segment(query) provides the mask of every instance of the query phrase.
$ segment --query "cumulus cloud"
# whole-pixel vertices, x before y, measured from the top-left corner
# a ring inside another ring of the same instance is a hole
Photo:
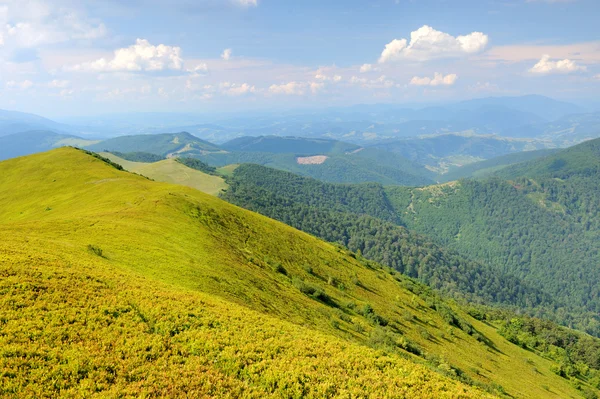
[[[544,74],[561,73],[565,74],[582,71],[586,71],[586,67],[578,65],[573,61],[569,59],[558,60],[556,61],[552,61],[549,55],[543,55],[539,62],[534,65],[529,71],[529,72],[537,74]]]
[[[191,75],[191,77],[200,77],[205,76],[208,72],[208,65],[205,63],[200,63],[193,68],[187,70]]]
[[[220,84],[221,90],[224,94],[232,96],[239,96],[256,92],[255,86],[245,83],[239,84],[228,82],[224,82]]]
[[[232,49],[230,48],[228,48],[224,50],[221,55],[221,58],[226,61],[230,60],[230,59],[232,55]]]
[[[326,73],[325,69],[321,68],[319,68],[315,74],[314,78],[317,80],[324,81],[331,81],[336,83],[341,81],[343,79],[341,75],[334,74],[330,76]]]
[[[435,72],[433,78],[427,77],[420,77],[416,76],[411,79],[410,84],[420,86],[449,86],[454,84],[459,77],[455,74],[451,74],[445,75]]]
[[[429,26],[425,25],[415,31],[411,32],[410,38],[410,42],[406,39],[395,39],[388,43],[383,50],[379,59],[379,63],[393,62],[405,59],[422,61],[439,58],[452,57],[477,53],[483,50],[488,45],[488,36],[480,32],[473,32],[467,35],[454,37],[446,33],[436,30]]]
[[[73,40],[88,40],[101,38],[106,35],[107,30],[104,24],[97,20],[89,18],[79,10],[65,6],[58,7],[51,2],[40,0],[2,0],[0,8],[0,44],[18,48],[29,48],[66,42]]]
[[[274,94],[297,95],[304,95],[307,85],[308,84],[301,82],[292,81],[287,83],[278,85],[274,84],[269,87],[269,93]]]
[[[87,71],[100,72],[123,71],[137,72],[140,71],[158,71],[173,70],[177,71],[182,70],[183,64],[180,47],[170,46],[162,44],[155,46],[151,44],[145,39],[137,39],[135,44],[128,47],[116,50],[112,59],[101,58],[95,61],[75,65],[66,69],[73,71]]]
[[[600,80],[600,74],[598,74],[594,76],[593,79],[598,80]]]
[[[359,68],[360,73],[365,73],[378,70],[371,64],[364,64]]]

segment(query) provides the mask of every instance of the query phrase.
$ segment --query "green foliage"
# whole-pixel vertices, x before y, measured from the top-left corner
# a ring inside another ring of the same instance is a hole
[[[508,304],[521,307],[554,307],[553,299],[512,276],[498,272],[439,247],[430,240],[395,224],[396,216],[381,186],[372,184],[356,185],[342,185],[330,184],[255,165],[241,165],[228,180],[230,187],[221,197],[235,204],[276,219],[328,241],[338,243],[361,254],[359,258],[365,257],[389,266],[411,277],[417,278],[444,292],[490,303]],[[352,279],[352,284],[360,286],[360,280]]]
[[[209,165],[197,159],[188,157],[182,157],[175,160],[180,163],[190,168],[212,175],[216,174],[216,168]]]
[[[94,152],[74,147],[76,149],[104,162],[114,168],[118,170],[124,170],[124,169],[121,165],[114,162],[109,159],[98,154]]]
[[[89,251],[100,257],[104,257],[103,252],[103,250],[97,246],[90,244],[87,247],[88,251]]]
[[[555,153],[560,150],[554,149],[543,149],[534,151],[523,151],[469,164],[459,167],[452,168],[449,172],[440,176],[441,182],[447,182],[467,178],[484,178],[496,173],[501,169],[505,168],[512,165],[541,158]]]
[[[431,290],[411,280],[412,293],[404,289],[405,278],[374,262],[369,261],[282,224],[185,187],[155,182],[115,169],[93,157],[71,149],[62,149],[0,163],[0,396],[16,397],[82,397],[95,396],[168,397],[182,395],[200,397],[385,397],[397,392],[405,398],[490,398],[491,381],[504,387],[509,395],[530,398],[545,397],[541,385],[546,385],[560,397],[574,397],[578,392],[568,382],[550,372],[550,362],[504,340],[491,326],[469,319],[477,331],[488,336],[499,349],[491,350],[457,328],[449,339],[436,340],[444,321],[438,312],[424,303]],[[378,327],[397,345],[392,350],[373,348],[368,341]],[[402,323],[399,305],[415,313],[417,323]],[[315,289],[309,297],[296,288],[296,276]],[[90,242],[110,255],[109,259],[97,256],[85,246]],[[486,376],[470,375],[468,371],[480,361]],[[437,297],[462,318],[469,318],[458,306]],[[348,288],[341,290],[327,284],[329,275]],[[278,262],[286,267],[287,277],[270,266]],[[417,326],[429,331],[433,339],[423,340]],[[386,320],[387,326],[372,322],[377,316]],[[358,303],[354,310],[337,304]],[[305,273],[304,264],[313,267],[313,274]],[[362,282],[361,286],[349,284],[353,277]],[[520,361],[532,357],[533,365]],[[429,365],[436,355],[442,360]]]
[[[596,314],[600,309],[600,297],[594,283],[600,281],[600,270],[597,266],[600,261],[600,175],[573,175],[564,181],[552,177],[532,179],[520,178],[510,183],[496,178],[483,181],[466,180],[455,183],[419,189],[388,188],[386,193],[405,226],[435,239],[438,244],[454,250],[463,256],[487,265],[497,272],[519,277],[522,281],[521,286],[535,289],[528,291],[498,288],[496,292],[502,297],[501,302],[515,304],[535,316],[550,318],[596,335],[600,335],[600,321]]]

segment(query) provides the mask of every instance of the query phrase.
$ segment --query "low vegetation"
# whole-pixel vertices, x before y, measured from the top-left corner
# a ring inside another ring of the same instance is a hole
[[[387,268],[289,227],[188,188],[153,181],[115,169],[103,160],[73,149],[63,149],[0,163],[0,315],[0,387],[2,395],[31,397],[96,396],[346,397],[351,396],[435,398],[452,397],[577,397],[582,391],[552,370],[556,362],[531,353],[500,336],[495,328],[469,316],[460,307],[433,294],[425,287]],[[595,392],[594,386],[582,381],[580,388]]]

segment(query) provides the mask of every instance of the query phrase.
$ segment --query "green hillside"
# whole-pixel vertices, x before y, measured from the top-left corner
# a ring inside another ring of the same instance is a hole
[[[247,136],[234,139],[223,144],[221,147],[229,151],[254,152],[283,153],[290,153],[311,155],[320,154],[344,154],[361,148],[360,146],[353,144],[346,143],[335,140],[297,137],[263,136],[254,137]]]
[[[546,149],[542,150],[528,151],[519,152],[465,165],[464,166],[451,168],[448,173],[439,176],[440,182],[447,182],[457,180],[464,178],[483,178],[495,174],[500,170],[515,164],[538,159],[551,155],[559,151],[558,149]]]
[[[512,138],[493,135],[473,135],[471,131],[466,134],[443,134],[435,136],[429,136],[388,141],[373,145],[377,148],[398,154],[410,160],[427,166],[439,174],[443,174],[454,168],[489,159],[517,152],[545,149],[550,143],[539,140]]]
[[[375,185],[333,185],[258,166],[241,165],[228,180],[230,186],[223,198],[236,204],[277,219],[329,241],[338,242],[354,250],[360,250],[367,257],[389,266],[453,295],[468,295],[469,299],[515,306],[521,310],[599,335],[600,325],[597,315],[599,296],[595,285],[600,279],[597,269],[600,225],[600,180],[597,175],[586,177],[571,176],[568,180],[547,179],[534,181],[523,179],[511,183],[496,179],[481,181],[462,181],[422,188],[386,187]],[[434,243],[451,251],[440,251]],[[406,228],[426,237],[408,232]]]
[[[434,174],[422,167],[397,155],[374,149],[364,149],[346,154],[322,154],[316,153],[311,155],[290,153],[238,152],[205,153],[196,157],[214,166],[223,166],[231,164],[251,163],[266,166],[333,183],[351,183],[374,182],[390,185],[406,185],[415,186],[433,183]],[[308,158],[304,164],[301,158]]]
[[[189,156],[206,152],[221,151],[220,148],[206,141],[200,139],[186,132],[172,133],[124,136],[108,139],[86,147],[88,150],[99,152],[103,151],[128,153],[133,152],[144,152],[159,155],[164,157],[181,156]]]
[[[377,182],[383,184],[407,185],[414,186],[432,184],[435,174],[429,171],[422,166],[397,155],[372,148],[363,148],[356,145],[333,140],[313,139],[290,137],[245,137],[231,141],[222,148],[197,138],[186,132],[176,134],[165,134],[125,136],[107,140],[85,148],[99,152],[103,151],[127,153],[150,153],[165,157],[188,157],[196,158],[214,167],[222,167],[233,164],[252,163],[268,166],[331,182],[346,183]]]
[[[69,147],[0,163],[0,327],[0,395],[25,397],[86,396],[346,397],[463,398],[490,397],[489,393],[529,398],[565,398],[594,393],[584,380],[576,380],[581,390],[554,372],[555,363],[504,339],[489,322],[480,322],[401,275],[284,225],[189,188],[156,182],[119,170],[97,158]]]
[[[142,175],[157,181],[176,184],[191,187],[208,194],[215,195],[219,194],[222,190],[226,189],[227,185],[222,177],[215,175],[210,175],[201,171],[191,168],[179,162],[176,158],[172,158],[150,163],[136,162],[128,161],[113,154],[103,152],[101,155],[122,166],[125,170]]]
[[[536,159],[509,167],[497,173],[498,176],[509,179],[524,176],[536,178],[537,177],[554,177],[564,179],[573,176],[585,176],[596,175],[600,166],[600,139],[594,139],[577,145],[540,159]]]

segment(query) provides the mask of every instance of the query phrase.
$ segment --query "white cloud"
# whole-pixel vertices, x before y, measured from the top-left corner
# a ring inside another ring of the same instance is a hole
[[[69,86],[70,82],[67,80],[59,80],[55,79],[48,83],[48,87],[53,88],[65,88]]]
[[[581,71],[586,71],[587,67],[577,65],[573,60],[567,59],[552,61],[549,55],[543,55],[540,61],[533,66],[529,71],[529,72],[537,74],[570,73]]]
[[[600,74],[598,74],[594,76],[593,79],[598,80],[600,80]]]
[[[34,85],[32,81],[28,80],[25,80],[21,82],[17,82],[12,80],[6,82],[6,87],[10,89],[19,89],[26,90],[30,88]]]
[[[104,24],[97,20],[89,18],[79,10],[41,0],[2,0],[0,10],[0,30],[1,44],[17,48],[31,48],[39,46],[67,42],[73,40],[89,40],[101,38],[106,35],[107,30]]]
[[[233,96],[239,96],[256,92],[255,86],[244,83],[240,85],[234,83],[228,82],[224,82],[220,84],[221,91],[225,94]]]
[[[339,82],[343,79],[341,75],[335,74],[334,73],[331,77],[327,74],[326,69],[332,70],[331,69],[333,68],[319,68],[316,72],[314,77],[316,80],[325,81],[331,81],[335,83]]]
[[[122,71],[153,71],[176,70],[182,70],[183,64],[180,47],[170,46],[162,44],[155,46],[151,44],[145,39],[137,39],[135,44],[125,48],[117,49],[114,53],[113,58],[109,60],[102,58],[95,61],[75,65],[66,69],[73,71],[90,71],[99,72]]]
[[[364,64],[359,68],[360,73],[365,73],[369,72],[374,71],[377,69],[371,64]]]
[[[207,75],[209,70],[207,64],[205,63],[201,63],[192,68],[193,69],[188,69],[187,72],[190,73],[191,77],[194,78],[202,77]]]
[[[224,50],[221,55],[221,58],[226,61],[230,60],[230,59],[232,55],[232,49],[228,48]]]
[[[448,57],[456,57],[462,55],[473,54],[481,51],[488,45],[488,36],[480,32],[473,32],[467,35],[454,37],[446,33],[436,30],[429,26],[425,25],[415,31],[411,32],[410,42],[405,39],[395,39],[386,45],[379,59],[379,63],[391,62],[406,59],[422,61],[433,59]]]
[[[278,85],[273,84],[269,88],[269,92],[272,94],[299,95],[303,95],[305,92],[307,84],[302,82],[291,81],[287,83]],[[322,83],[320,84],[317,83],[316,85],[322,85]],[[315,86],[316,88],[320,86]]]
[[[455,74],[451,74],[445,75],[435,72],[433,78],[425,77],[420,77],[416,76],[411,79],[410,84],[420,86],[438,86],[442,85],[449,86],[454,84],[459,77]]]

